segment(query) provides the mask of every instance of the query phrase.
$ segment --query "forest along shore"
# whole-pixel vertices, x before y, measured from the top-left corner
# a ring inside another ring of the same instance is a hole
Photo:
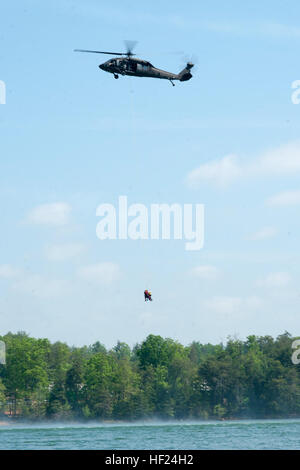
[[[23,332],[8,333],[0,338],[6,344],[6,364],[0,366],[0,422],[7,424],[7,419],[22,420],[54,420],[69,421],[73,420],[122,421],[131,421],[155,419],[172,420],[207,420],[291,418],[300,418],[300,366],[292,362],[292,345],[294,339],[287,331],[275,339],[270,336],[248,336],[246,340],[230,339],[224,344],[202,344],[196,340],[186,347],[177,341],[152,334],[131,349],[126,343],[119,341],[116,346],[109,350],[99,341],[90,346],[72,347],[62,342],[51,343],[48,339],[35,339]]]

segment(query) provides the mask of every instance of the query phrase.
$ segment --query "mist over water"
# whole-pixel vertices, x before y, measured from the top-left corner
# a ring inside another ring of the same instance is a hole
[[[97,422],[81,423],[76,422],[36,423],[19,423],[0,425],[0,449],[28,450],[35,449],[71,450],[82,449],[108,450],[173,449],[237,449],[300,449],[300,419],[290,420],[279,420],[211,421],[168,422],[158,421],[131,423],[101,423]]]

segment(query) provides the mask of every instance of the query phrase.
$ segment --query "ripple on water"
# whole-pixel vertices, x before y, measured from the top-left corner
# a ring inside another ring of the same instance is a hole
[[[217,421],[212,422],[166,423],[104,424],[95,423],[85,424],[59,424],[29,425],[19,424],[4,426],[0,426],[0,449],[138,449],[258,449],[300,449],[300,420],[246,420],[242,421],[221,422]]]

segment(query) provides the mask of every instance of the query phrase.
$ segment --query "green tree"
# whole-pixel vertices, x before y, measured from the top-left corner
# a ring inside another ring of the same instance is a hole
[[[67,400],[66,396],[65,383],[62,378],[57,378],[51,388],[48,404],[46,411],[47,417],[51,418],[60,419],[65,419],[71,416],[70,411],[70,406]]]
[[[112,380],[115,367],[115,362],[114,358],[106,353],[100,352],[95,354],[87,361],[85,373],[85,383],[84,390],[85,402],[89,409],[93,417],[107,418],[111,418],[114,402]]]
[[[5,392],[6,390],[4,384],[3,385],[1,378],[0,380],[0,412],[4,411],[6,404],[6,397]]]
[[[112,413],[115,418],[120,419],[134,419],[143,417],[144,411],[144,398],[141,385],[141,377],[138,371],[135,363],[130,360],[130,348],[124,343],[118,343],[116,351],[114,347],[113,355],[115,358],[115,364],[112,379],[112,389],[114,400],[114,405]]]
[[[81,350],[75,350],[72,354],[72,364],[70,368],[66,373],[65,387],[66,393],[66,398],[75,416],[80,416],[82,413],[82,409],[84,405],[84,395],[83,391],[84,383],[84,370],[86,362]]]
[[[47,357],[50,345],[49,341],[45,339],[38,339],[30,338],[25,332],[20,332],[16,334],[9,333],[3,337],[6,344],[6,366],[4,369],[2,377],[10,404],[10,413],[14,415],[22,409],[28,414],[37,412],[43,414],[45,409],[42,405],[45,401],[48,391],[49,383],[47,371]]]

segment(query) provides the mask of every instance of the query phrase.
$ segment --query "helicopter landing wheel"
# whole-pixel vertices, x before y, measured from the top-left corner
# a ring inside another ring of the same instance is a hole
[[[117,79],[120,77],[116,74],[114,74],[114,78]]]

